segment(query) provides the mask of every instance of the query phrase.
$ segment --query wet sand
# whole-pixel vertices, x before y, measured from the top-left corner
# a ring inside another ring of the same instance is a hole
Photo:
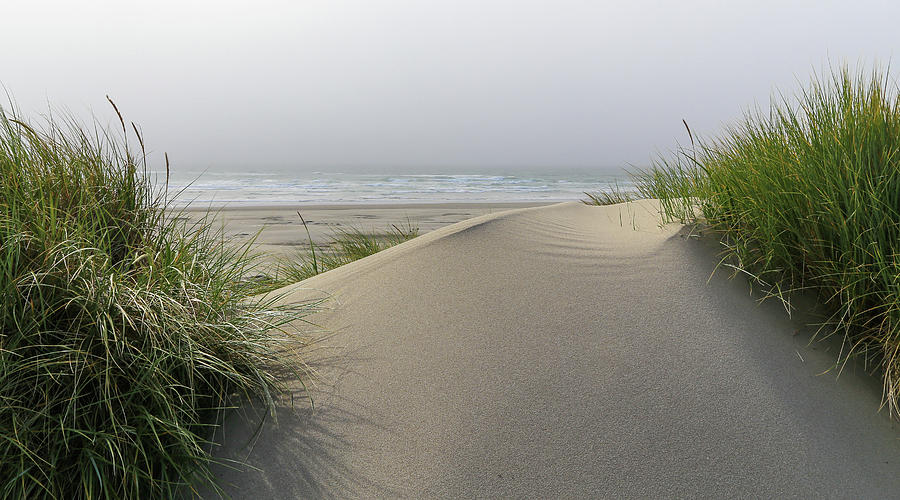
[[[222,229],[226,238],[237,244],[245,243],[256,235],[256,250],[268,261],[274,261],[280,257],[292,255],[307,248],[309,239],[297,213],[302,213],[314,243],[327,246],[336,229],[353,228],[372,233],[390,232],[392,224],[405,229],[408,224],[419,228],[420,235],[457,222],[479,216],[511,209],[548,205],[541,202],[528,203],[479,203],[356,205],[264,206],[245,206],[213,209],[216,227]],[[207,208],[188,208],[185,213],[190,219],[197,219],[207,212]]]

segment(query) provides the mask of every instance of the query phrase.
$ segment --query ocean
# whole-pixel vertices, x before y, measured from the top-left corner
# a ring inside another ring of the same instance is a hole
[[[452,173],[431,173],[387,172],[369,173],[347,172],[295,172],[274,169],[267,172],[183,171],[170,173],[168,192],[175,205],[195,204],[232,206],[314,204],[387,204],[410,203],[569,201],[584,199],[584,191],[595,192],[615,185],[627,190],[633,189],[633,182],[624,170],[553,169],[539,170],[492,170]],[[160,184],[164,182],[166,172],[150,172]]]

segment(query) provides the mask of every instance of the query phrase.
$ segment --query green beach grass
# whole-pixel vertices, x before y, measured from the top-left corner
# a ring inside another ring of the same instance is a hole
[[[309,249],[289,258],[282,259],[275,269],[271,284],[271,288],[289,285],[363,258],[419,236],[419,229],[408,220],[405,225],[394,225],[386,232],[366,232],[358,228],[343,228],[335,229],[330,241],[327,245],[316,245],[312,240],[306,222],[298,211],[307,234]]]
[[[257,288],[241,279],[253,263],[247,248],[228,248],[206,220],[189,226],[166,214],[165,188],[155,189],[146,172],[143,141],[138,128],[120,119],[121,130],[84,127],[72,119],[48,120],[39,127],[30,124],[13,109],[0,110],[0,407],[0,498],[170,498],[212,482],[208,437],[224,411],[242,398],[258,399],[270,407],[283,390],[276,373],[299,372],[298,357],[284,354],[301,346],[285,325],[309,312],[309,306],[277,306],[274,298],[253,298]]]
[[[603,206],[634,201],[637,197],[637,193],[631,192],[623,189],[617,184],[606,189],[595,192],[583,192],[588,198],[581,200],[585,205]]]
[[[841,357],[858,354],[884,378],[884,399],[893,415],[898,415],[900,392],[900,100],[896,83],[883,71],[852,71],[845,66],[813,79],[809,86],[794,96],[783,96],[768,109],[748,112],[741,121],[713,140],[693,140],[690,148],[681,148],[637,176],[642,195],[660,199],[663,213],[670,220],[704,224],[720,236],[724,251],[722,263],[747,274],[769,295],[788,301],[792,291],[814,289],[830,315],[825,324],[844,337],[848,348]]]

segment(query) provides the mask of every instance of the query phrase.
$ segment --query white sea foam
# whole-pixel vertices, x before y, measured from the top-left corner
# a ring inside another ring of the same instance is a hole
[[[450,174],[416,173],[389,173],[385,174],[308,172],[219,172],[173,171],[169,180],[168,193],[179,193],[174,204],[194,203],[219,205],[288,204],[400,203],[555,201],[568,201],[582,199],[585,191],[593,192],[615,185],[625,189],[633,188],[633,183],[624,171],[548,169],[544,171],[520,171]],[[150,172],[160,183],[164,182],[166,172]]]

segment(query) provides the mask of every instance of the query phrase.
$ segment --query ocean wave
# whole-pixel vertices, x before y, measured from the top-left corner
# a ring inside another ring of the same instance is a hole
[[[544,175],[531,172],[527,175],[496,174],[357,174],[316,172],[301,174],[270,172],[206,172],[186,171],[174,173],[169,178],[169,191],[183,191],[178,203],[276,204],[377,202],[381,201],[440,202],[543,201],[561,201],[582,199],[584,191],[597,191],[615,184],[624,189],[632,188],[633,184],[624,173],[601,174],[590,172],[572,174],[548,170]]]

